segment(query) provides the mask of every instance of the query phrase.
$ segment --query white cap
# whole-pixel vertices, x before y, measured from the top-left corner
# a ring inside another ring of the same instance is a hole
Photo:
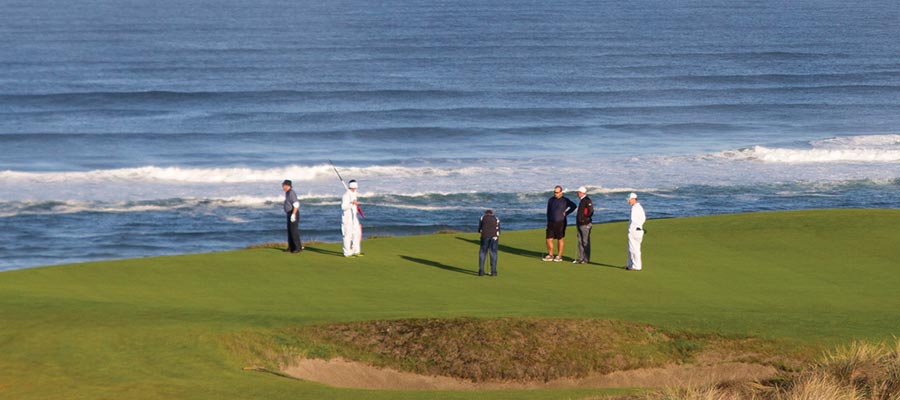
[[[353,189],[358,188],[358,184],[355,180],[351,180],[348,185],[348,187]]]
[[[636,193],[633,192],[628,195],[627,199],[637,199],[637,197],[638,197]]]
[[[587,193],[587,191],[586,187],[582,186],[575,191],[582,193]]]

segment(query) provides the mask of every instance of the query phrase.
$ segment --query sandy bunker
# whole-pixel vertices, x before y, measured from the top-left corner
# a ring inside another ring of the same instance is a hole
[[[445,376],[430,376],[377,367],[358,362],[336,358],[331,360],[315,359],[299,359],[296,365],[284,368],[283,372],[292,377],[344,388],[395,390],[482,390],[592,388],[641,387],[656,387],[702,385],[732,380],[761,380],[773,377],[778,372],[774,367],[747,363],[730,362],[713,365],[674,365],[658,368],[646,368],[624,371],[618,371],[607,374],[591,374],[583,378],[563,378],[550,381],[512,382],[476,382]]]
[[[667,332],[648,325],[620,321],[573,319],[502,318],[493,319],[452,318],[370,321],[298,327],[282,333],[310,346],[330,349],[328,353],[309,358],[304,352],[283,354],[281,371],[292,377],[344,388],[447,390],[589,388],[682,386],[734,380],[758,380],[773,377],[778,371],[766,362],[765,342],[750,338],[724,338],[712,335],[701,336]]]

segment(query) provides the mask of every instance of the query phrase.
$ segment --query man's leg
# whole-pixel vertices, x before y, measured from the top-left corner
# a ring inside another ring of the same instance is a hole
[[[354,228],[354,236],[352,240],[352,248],[353,254],[357,255],[361,254],[362,229],[361,224],[357,223]]]
[[[349,256],[353,255],[351,247],[353,236],[352,228],[348,226],[348,224],[344,223],[342,224],[343,246],[343,253],[345,257],[349,257]]]
[[[489,238],[480,238],[479,261],[479,273],[478,271],[479,276],[484,275],[484,269],[485,257],[486,257],[489,245]]]
[[[299,221],[295,222],[290,222],[290,214],[287,218],[288,226],[288,241],[289,251],[293,252],[302,250],[299,237],[299,228],[298,230]]]
[[[491,275],[497,276],[497,261],[499,242],[499,238],[490,239]]]
[[[553,240],[555,240],[551,237],[546,239],[547,247],[547,254],[551,256],[552,258],[553,254],[553,250],[554,246],[553,245]]]
[[[634,270],[642,270],[641,255],[641,251],[642,233],[638,232],[633,232],[629,234],[629,257],[628,268]]]
[[[582,225],[578,225],[576,235],[577,233],[577,250],[576,261],[584,260],[584,245]]]
[[[591,250],[590,236],[592,228],[592,224],[587,224],[579,228],[582,236],[581,239],[582,252],[582,256],[581,260],[586,262],[590,262]]]
[[[564,238],[560,238],[558,241],[559,243],[558,245],[559,249],[558,256],[561,257],[562,257],[564,251],[565,241],[564,243]]]

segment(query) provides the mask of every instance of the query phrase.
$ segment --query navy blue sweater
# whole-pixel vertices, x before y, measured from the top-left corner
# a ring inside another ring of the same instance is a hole
[[[568,215],[577,209],[577,205],[566,197],[554,198],[556,197],[551,197],[548,202],[547,209],[547,218],[548,222],[554,222],[565,221]]]

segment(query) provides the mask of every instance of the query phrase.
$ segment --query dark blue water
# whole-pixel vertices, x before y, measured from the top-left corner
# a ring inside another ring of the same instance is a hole
[[[494,208],[509,229],[538,228],[551,186],[588,186],[603,222],[627,218],[626,193],[638,191],[650,218],[786,209],[900,206],[900,6],[895,2],[754,2],[650,1],[603,4],[596,2],[467,2],[145,1],[3,1],[0,21],[0,270],[86,260],[230,249],[284,239],[279,182],[293,178],[302,197],[301,230],[305,240],[337,240],[340,234],[338,203],[342,189],[327,161],[335,160],[345,177],[360,179],[369,235],[407,235],[448,229],[472,230],[483,208]]]

